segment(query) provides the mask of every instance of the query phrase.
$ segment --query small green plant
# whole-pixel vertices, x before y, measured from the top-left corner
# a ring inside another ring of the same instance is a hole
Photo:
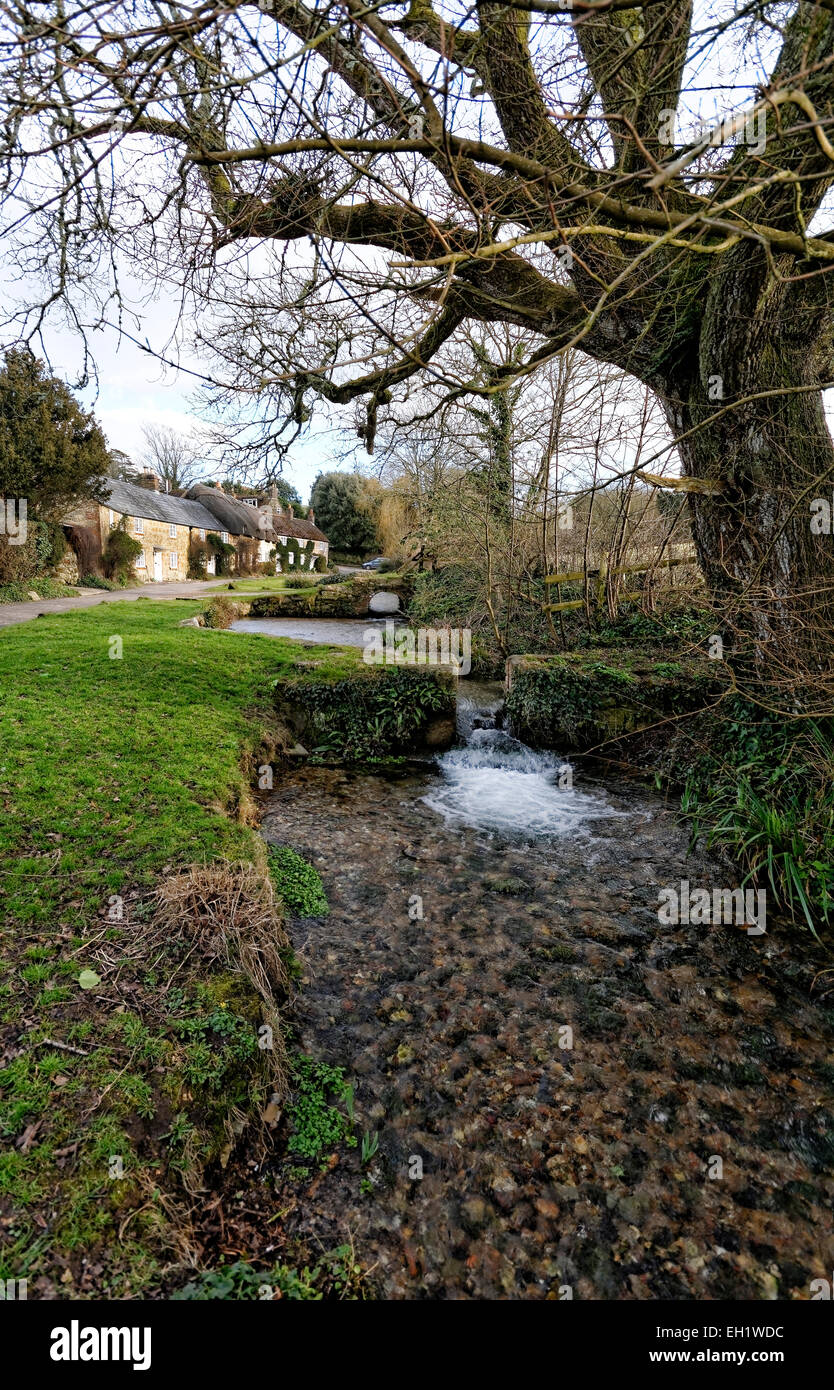
[[[123,517],[115,528],[110,531],[102,556],[102,564],[109,579],[122,582],[134,578],[134,566],[142,551],[142,544],[126,531],[126,518]]]
[[[247,1262],[241,1261],[204,1271],[171,1296],[176,1301],[226,1300],[231,1301],[269,1301],[277,1298],[299,1301],[321,1301],[326,1298],[355,1299],[363,1297],[361,1286],[361,1267],[355,1260],[350,1245],[343,1245],[321,1255],[313,1267],[306,1265],[298,1270],[280,1262],[265,1270],[256,1270]]]
[[[344,1070],[301,1054],[294,1061],[291,1080],[292,1092],[290,1115],[292,1130],[287,1143],[288,1151],[314,1163],[343,1142],[352,1147],[356,1145],[348,1117],[332,1103],[330,1097],[344,1101],[350,1086],[344,1079]]]
[[[294,916],[304,918],[325,916],[330,912],[322,881],[316,869],[287,845],[269,848],[269,867],[274,886],[289,912]]]
[[[89,572],[79,577],[78,584],[83,587],[112,591],[121,586],[92,572]]]
[[[379,1136],[378,1132],[365,1131],[362,1137],[361,1152],[361,1161],[363,1166],[368,1165],[376,1155],[379,1148]]]

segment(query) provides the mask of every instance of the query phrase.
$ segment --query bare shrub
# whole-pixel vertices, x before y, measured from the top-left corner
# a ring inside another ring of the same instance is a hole
[[[234,621],[242,615],[243,609],[231,600],[223,597],[216,597],[208,605],[204,614],[206,626],[213,629],[228,629]]]
[[[166,880],[156,893],[155,927],[170,935],[188,938],[204,959],[220,961],[230,969],[245,975],[261,999],[264,1021],[272,1028],[272,1048],[263,1054],[269,1067],[273,1092],[282,1098],[287,1092],[288,1069],[284,1041],[277,1004],[289,992],[289,977],[283,956],[292,950],[270,881],[252,865],[221,860],[207,865],[196,865]]]

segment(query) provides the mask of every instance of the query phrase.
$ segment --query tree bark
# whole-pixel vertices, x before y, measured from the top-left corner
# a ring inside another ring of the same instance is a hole
[[[715,493],[689,495],[696,551],[710,592],[759,666],[771,666],[775,679],[830,669],[834,608],[834,536],[811,532],[811,500],[822,495],[831,500],[834,484],[834,445],[826,422],[820,384],[831,377],[828,306],[812,297],[821,282],[781,279],[766,262],[748,254],[731,255],[711,284],[696,345],[662,395],[667,418],[677,438],[685,474],[715,484]]]

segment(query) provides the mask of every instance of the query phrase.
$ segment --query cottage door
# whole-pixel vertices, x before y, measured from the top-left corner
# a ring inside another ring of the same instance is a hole
[[[153,560],[154,582],[162,582],[163,576],[163,553],[161,549],[154,549],[153,556]]]

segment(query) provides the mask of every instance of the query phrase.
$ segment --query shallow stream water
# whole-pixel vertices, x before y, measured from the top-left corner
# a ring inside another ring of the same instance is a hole
[[[231,624],[230,630],[286,638],[293,640],[313,643],[364,647],[368,640],[365,634],[369,630],[384,631],[386,621],[370,617],[358,619],[331,619],[312,617],[306,620],[296,617],[287,618],[239,619]]]
[[[296,1014],[304,1050],[344,1068],[356,1081],[357,1129],[379,1134],[379,1152],[364,1170],[356,1150],[311,1185],[296,1184],[288,1230],[327,1250],[350,1239],[381,1297],[807,1299],[812,1278],[830,1278],[834,1262],[834,1067],[831,1005],[815,975],[808,939],[773,921],[761,938],[732,926],[660,925],[658,889],[679,884],[734,886],[723,868],[689,849],[673,808],[643,790],[592,779],[554,755],[534,753],[501,728],[501,689],[461,685],[459,745],[432,763],[393,776],[309,767],[292,771],[268,800],[261,832],[269,842],[290,844],[318,867],[332,908],[327,919],[291,922],[292,939],[306,966]]]

